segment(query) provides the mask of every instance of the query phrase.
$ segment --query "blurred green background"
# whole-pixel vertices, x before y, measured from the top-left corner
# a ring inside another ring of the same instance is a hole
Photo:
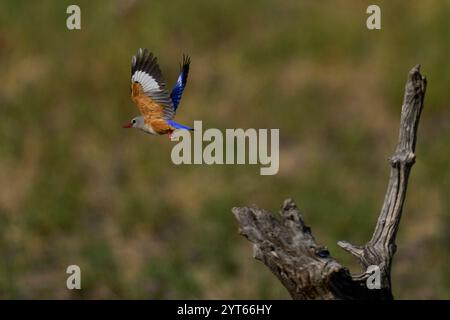
[[[356,272],[360,272],[355,260],[335,245],[339,239],[362,245],[370,238],[383,199],[389,172],[387,159],[395,149],[404,85],[408,71],[419,62],[429,81],[419,132],[416,164],[413,168],[393,265],[393,291],[396,298],[450,299],[450,120],[450,1],[216,1],[76,1],[81,8],[81,31],[68,31],[66,8],[75,1],[12,1],[0,2],[0,298],[160,299],[175,298],[289,299],[287,292],[263,264],[252,259],[251,244],[239,235],[231,207],[254,204],[276,212],[285,198],[294,197],[318,240],[328,246],[333,256]],[[191,74],[176,120],[186,124],[202,119],[204,128],[280,128],[280,172],[274,176],[259,176],[259,165],[222,166],[174,165],[169,158],[173,144],[165,137],[149,136],[135,130],[122,130],[121,125],[139,113],[129,98],[130,59],[139,47],[149,47],[157,56],[170,88],[177,77],[182,52],[192,56]],[[82,291],[66,289],[66,267],[74,263],[82,268]],[[382,31],[366,30],[367,5],[379,4],[382,11]]]

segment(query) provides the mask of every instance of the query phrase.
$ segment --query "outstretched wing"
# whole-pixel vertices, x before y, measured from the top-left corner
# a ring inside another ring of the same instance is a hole
[[[163,77],[157,62],[157,58],[150,52],[146,49],[139,49],[136,55],[132,57],[131,70],[132,94],[132,99],[138,106],[141,112],[146,119],[155,118],[172,119],[175,113],[175,110],[171,99],[166,88],[166,83]]]
[[[190,60],[189,56],[187,56],[183,55],[183,62],[182,64],[180,73],[176,83],[172,91],[170,96],[173,103],[174,108],[175,112],[181,100],[182,95],[187,82],[190,64]]]

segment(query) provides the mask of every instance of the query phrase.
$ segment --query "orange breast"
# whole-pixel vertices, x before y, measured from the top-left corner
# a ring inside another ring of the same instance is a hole
[[[150,125],[155,132],[161,135],[163,134],[172,133],[175,129],[166,123],[166,121],[162,119],[153,119],[152,121],[151,119],[147,125]]]

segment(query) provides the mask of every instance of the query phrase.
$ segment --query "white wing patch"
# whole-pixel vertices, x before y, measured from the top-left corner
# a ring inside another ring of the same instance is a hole
[[[182,82],[183,76],[184,75],[180,74],[177,80],[177,85],[182,85]]]
[[[152,53],[145,49],[139,49],[136,55],[132,57],[131,70],[131,81],[139,83],[142,87],[143,94],[151,99],[156,103],[160,105],[163,109],[163,119],[172,119],[175,113],[172,100],[166,89],[166,84],[156,60]]]
[[[133,80],[131,81],[140,83],[143,88],[144,93],[145,92],[149,92],[161,90],[158,84],[154,78],[147,73],[143,71],[137,71],[133,74],[132,79]]]

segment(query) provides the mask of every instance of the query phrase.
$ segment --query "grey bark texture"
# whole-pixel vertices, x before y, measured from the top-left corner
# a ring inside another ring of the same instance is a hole
[[[363,270],[361,274],[354,275],[331,256],[326,247],[317,243],[293,200],[289,199],[284,201],[278,217],[263,209],[252,207],[233,208],[232,211],[238,221],[240,233],[254,244],[254,257],[264,263],[280,281],[294,299],[393,299],[390,274],[392,259],[396,249],[395,240],[401,217],[411,168],[415,161],[415,149],[417,137],[417,130],[423,106],[427,82],[420,72],[420,65],[416,65],[409,73],[406,84],[401,114],[399,140],[395,152],[389,160],[391,168],[390,176],[384,201],[372,238],[364,246],[358,246],[339,240],[338,245],[357,258]],[[368,266],[378,266],[380,273],[380,289],[368,289],[367,280],[372,274]]]

